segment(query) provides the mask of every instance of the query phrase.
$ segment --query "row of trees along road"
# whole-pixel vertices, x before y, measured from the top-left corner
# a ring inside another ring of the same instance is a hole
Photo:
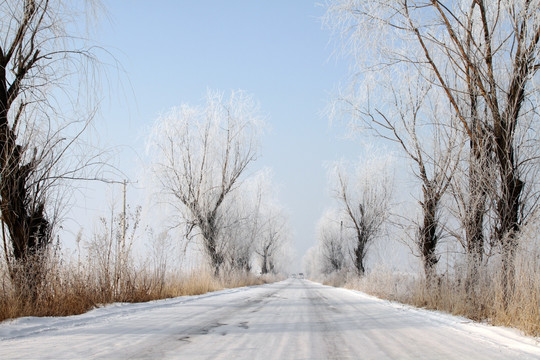
[[[421,216],[417,222],[416,242],[418,254],[422,257],[426,278],[433,278],[436,272],[438,242],[444,233],[451,235],[461,243],[467,255],[467,287],[473,292],[479,267],[487,261],[486,256],[498,252],[502,258],[503,285],[507,293],[513,286],[513,260],[520,230],[538,206],[538,99],[537,72],[539,68],[540,16],[540,0],[467,1],[363,0],[329,1],[326,23],[342,41],[344,52],[354,57],[356,72],[348,90],[344,91],[337,104],[359,127],[396,144],[411,161],[421,189]]]

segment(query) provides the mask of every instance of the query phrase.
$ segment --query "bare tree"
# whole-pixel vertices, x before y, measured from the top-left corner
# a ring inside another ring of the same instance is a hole
[[[153,172],[167,201],[181,214],[183,220],[176,224],[187,226],[187,237],[199,235],[214,270],[217,274],[225,259],[221,230],[226,223],[223,205],[240,184],[241,178],[248,166],[256,158],[258,133],[262,122],[257,107],[251,98],[242,92],[232,92],[230,99],[224,99],[223,95],[218,93],[208,93],[205,107],[192,107],[185,105],[173,109],[156,122],[149,140],[149,145],[153,158]]]
[[[380,173],[376,173],[375,164],[364,163],[354,176],[348,175],[340,166],[336,166],[335,173],[336,181],[334,192],[343,213],[343,224],[355,234],[352,249],[354,266],[359,275],[363,275],[365,271],[365,260],[369,246],[379,234],[384,223],[388,218],[389,203],[392,191],[392,182],[385,169],[379,167]]]
[[[62,207],[57,190],[63,180],[81,177],[79,171],[90,163],[70,156],[82,133],[86,130],[95,110],[92,104],[90,114],[79,109],[88,108],[78,102],[78,92],[85,87],[71,89],[71,84],[79,84],[95,63],[95,48],[86,47],[84,40],[71,33],[74,22],[82,20],[77,16],[77,4],[58,0],[22,0],[18,1],[3,1],[0,6],[0,208],[2,215],[2,232],[4,249],[9,264],[11,277],[22,296],[35,296],[36,288],[42,279],[41,268],[44,254],[54,235],[56,216]]]
[[[461,138],[451,120],[444,122],[440,119],[446,111],[445,107],[440,105],[437,95],[429,85],[423,86],[421,81],[413,74],[402,73],[400,79],[390,79],[390,85],[383,79],[380,85],[387,88],[386,94],[380,97],[379,102],[369,102],[353,93],[340,99],[345,105],[345,110],[352,115],[352,121],[377,136],[397,145],[402,152],[412,162],[414,174],[421,183],[420,201],[421,215],[417,222],[415,238],[415,245],[423,264],[425,276],[429,281],[433,278],[438,260],[437,245],[441,237],[443,228],[440,223],[441,202],[450,184],[459,162],[459,154],[461,150]]]
[[[269,201],[270,192],[270,180],[268,171],[263,170],[248,178],[244,181],[239,189],[226,202],[226,225],[223,232],[226,248],[225,252],[229,267],[236,270],[251,271],[252,263],[254,260],[256,243],[261,236],[265,221],[263,218],[264,214],[265,203]]]
[[[257,255],[259,255],[261,267],[261,273],[264,274],[277,272],[276,266],[277,258],[280,254],[280,251],[283,250],[289,235],[287,220],[283,211],[280,207],[275,206],[271,206],[264,210],[263,220],[264,218],[264,225],[257,241],[255,251]]]
[[[321,269],[324,275],[325,274],[342,271],[346,266],[347,255],[348,247],[347,241],[348,235],[343,233],[343,220],[340,220],[339,215],[336,211],[329,210],[320,218],[317,229],[318,245],[321,258]]]
[[[276,273],[280,271],[279,267],[280,263],[278,257],[288,257],[287,251],[289,250],[287,246],[290,238],[290,231],[286,214],[283,208],[279,203],[276,196],[277,192],[272,183],[272,175],[270,169],[264,169],[253,176],[250,180],[250,187],[245,189],[244,193],[249,205],[245,208],[249,209],[246,218],[245,227],[247,231],[247,238],[252,245],[253,255],[257,257],[262,274],[272,273]]]
[[[259,232],[258,223],[259,218],[258,213],[258,207],[250,207],[248,196],[253,195],[243,187],[234,193],[223,206],[224,211],[223,222],[221,233],[221,241],[223,245],[224,264],[229,270],[249,272],[251,271],[255,240]]]

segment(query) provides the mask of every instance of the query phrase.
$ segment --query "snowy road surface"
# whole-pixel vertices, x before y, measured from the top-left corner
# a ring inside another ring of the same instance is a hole
[[[324,286],[306,280],[290,279],[281,282],[255,287],[226,290],[199,296],[171,299],[141,304],[117,304],[97,309],[83,315],[60,318],[22,318],[0,324],[0,359],[277,359],[540,359],[540,344],[533,339],[519,335],[517,331],[473,323],[465,319],[417,309],[376,299],[358,292]]]

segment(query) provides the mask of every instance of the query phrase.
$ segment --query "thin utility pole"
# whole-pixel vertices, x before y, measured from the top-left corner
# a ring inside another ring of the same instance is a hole
[[[125,245],[126,235],[126,200],[127,184],[127,180],[123,180],[123,207],[122,226],[122,247],[126,246]]]

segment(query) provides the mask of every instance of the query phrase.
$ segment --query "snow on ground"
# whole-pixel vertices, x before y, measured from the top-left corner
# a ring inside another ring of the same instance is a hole
[[[282,282],[253,287],[227,290],[191,297],[184,297],[139,304],[116,304],[96,309],[85,314],[61,318],[23,318],[0,323],[0,359],[304,359],[540,359],[540,339],[522,336],[516,330],[475,323],[463,318],[415,308],[378,299],[356,291],[334,288],[299,279],[289,279]]]

